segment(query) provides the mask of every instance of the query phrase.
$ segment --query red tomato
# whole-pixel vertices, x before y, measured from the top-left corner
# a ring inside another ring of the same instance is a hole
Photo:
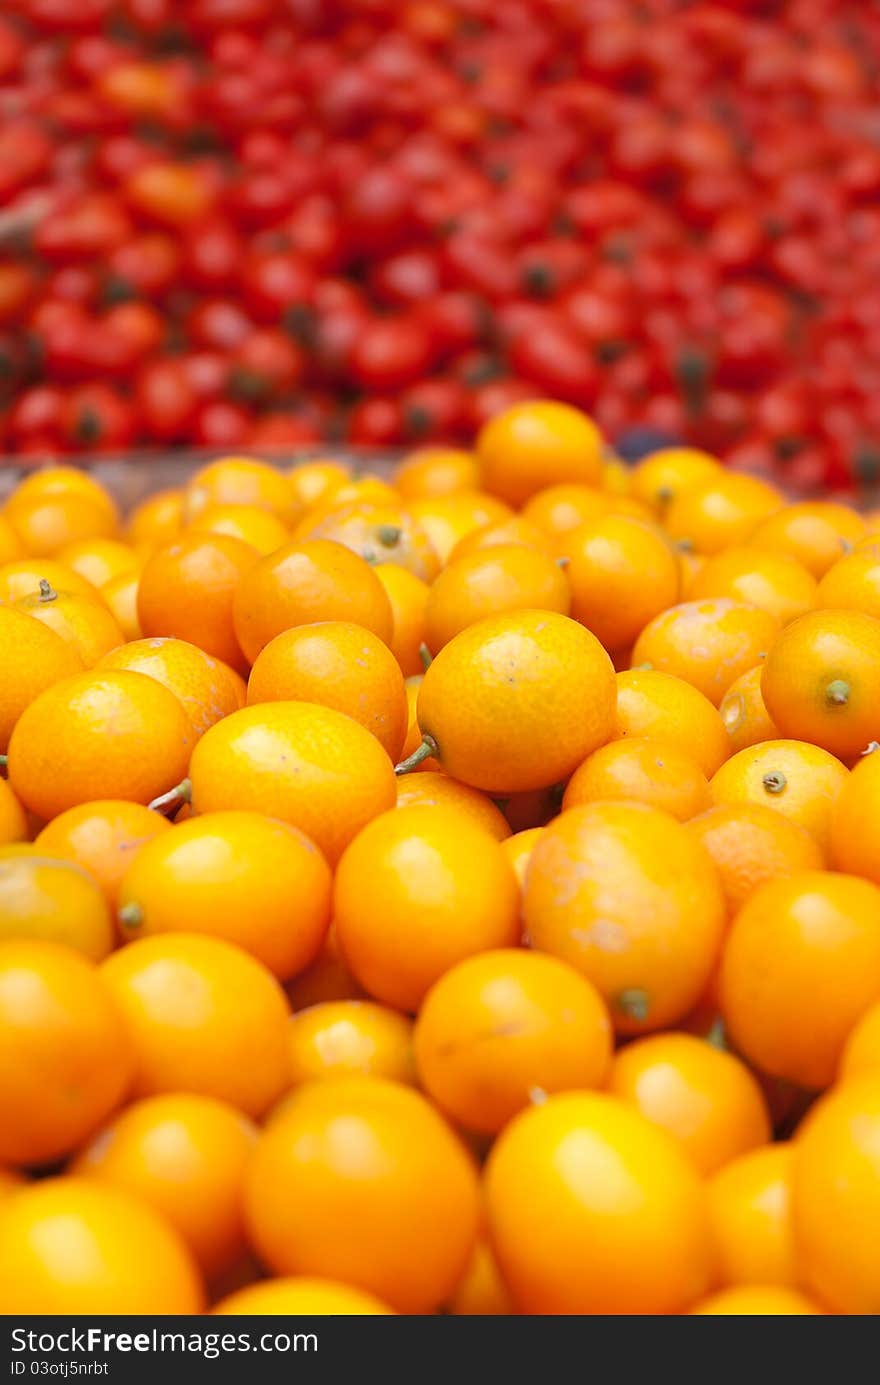
[[[288,336],[277,328],[263,328],[255,331],[243,341],[235,353],[230,386],[236,398],[251,403],[265,402],[285,395],[300,382],[304,369],[303,353]]]
[[[77,261],[103,258],[130,239],[133,233],[131,223],[126,213],[111,194],[96,193],[81,198],[72,204],[52,212],[38,225],[34,237],[34,247],[42,257],[56,263],[69,263]]]
[[[305,261],[296,255],[283,251],[254,254],[245,261],[241,271],[240,282],[244,305],[257,321],[274,323],[312,303],[314,295],[314,275]]]
[[[62,437],[73,445],[92,452],[122,452],[132,441],[135,434],[135,421],[132,407],[115,390],[101,383],[91,383],[78,386],[70,392],[62,407],[61,426]]]
[[[401,440],[403,435],[403,419],[399,400],[377,396],[360,401],[349,413],[346,436],[354,445],[382,447],[393,446]]]
[[[105,298],[127,298],[139,293],[151,298],[162,297],[175,282],[180,267],[180,254],[174,240],[162,232],[149,232],[135,237],[116,248],[106,260],[107,276]]]
[[[194,417],[197,403],[197,394],[183,361],[171,358],[145,363],[135,380],[134,397],[144,430],[151,438],[164,442],[178,441],[186,437]]]
[[[202,404],[197,410],[192,431],[193,440],[197,445],[215,448],[229,449],[244,446],[252,432],[253,420],[250,412],[239,404],[219,399]]]
[[[351,375],[360,386],[378,392],[397,389],[422,378],[429,368],[432,358],[431,342],[426,329],[415,316],[402,314],[394,317],[376,318],[366,324],[355,341],[350,358]]]

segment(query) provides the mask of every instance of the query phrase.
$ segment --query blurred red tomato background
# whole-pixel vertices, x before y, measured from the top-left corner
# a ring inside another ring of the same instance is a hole
[[[624,453],[664,438],[689,440],[746,469],[775,474],[798,488],[859,489],[875,481],[880,458],[880,9],[849,0],[192,0],[7,0],[0,18],[0,449],[21,457],[181,444],[281,448],[328,439],[383,446],[463,437],[513,400],[549,394],[587,408]]]

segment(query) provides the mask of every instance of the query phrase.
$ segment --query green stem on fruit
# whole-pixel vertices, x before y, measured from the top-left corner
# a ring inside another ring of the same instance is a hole
[[[57,600],[58,594],[46,579],[40,579],[39,586],[39,599],[40,603],[48,603]]]
[[[419,747],[408,757],[395,766],[395,774],[399,776],[406,774],[414,770],[426,759],[439,754],[439,747],[433,737],[425,734]]]
[[[722,1018],[718,1017],[714,1021],[705,1037],[707,1043],[711,1046],[719,1050],[726,1051],[727,1047],[725,1026]]]
[[[387,548],[391,548],[397,545],[400,541],[402,535],[402,531],[400,527],[388,524],[378,526],[376,530],[376,535],[381,545]]]
[[[418,654],[424,670],[427,671],[433,661],[433,657],[426,643],[422,642],[419,646]]]
[[[187,778],[166,793],[159,796],[150,802],[148,807],[152,810],[173,818],[183,805],[191,802],[192,788],[190,780]]]
[[[787,777],[780,771],[769,772],[763,776],[762,782],[765,789],[768,793],[776,795],[783,793],[787,786]]]
[[[826,701],[829,705],[836,706],[845,706],[849,702],[850,694],[850,686],[845,680],[839,679],[835,679],[826,686],[825,695]]]
[[[143,921],[143,909],[136,903],[132,902],[118,908],[118,919],[120,923],[124,928],[128,929],[137,927],[141,925]]]
[[[617,1008],[629,1018],[641,1023],[647,1019],[649,1011],[649,998],[647,992],[640,988],[628,988],[618,994],[615,1001]]]
[[[862,757],[868,756],[880,750],[880,741],[872,740],[864,750],[860,753]]]

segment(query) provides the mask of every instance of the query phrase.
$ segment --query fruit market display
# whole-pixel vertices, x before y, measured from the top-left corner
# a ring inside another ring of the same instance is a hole
[[[880,139],[876,114],[880,13],[860,0],[213,0],[6,0],[0,29],[0,450],[31,457],[183,443],[223,450],[283,448],[330,438],[381,447],[467,439],[491,416],[520,399],[553,396],[588,410],[611,439],[661,434],[778,478],[795,491],[860,489],[876,482],[880,455]]]
[[[287,470],[243,454],[220,457],[124,514],[90,472],[61,464],[27,471],[0,514],[0,1303],[6,1313],[877,1315],[880,1298],[880,515],[828,500],[791,502],[768,481],[726,469],[709,453],[679,446],[623,466],[590,418],[566,403],[521,401],[486,423],[469,449],[415,448],[388,474],[352,473],[331,455]]]

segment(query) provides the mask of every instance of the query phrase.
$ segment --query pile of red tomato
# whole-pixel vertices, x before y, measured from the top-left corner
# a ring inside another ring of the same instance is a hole
[[[182,443],[224,448],[288,446],[331,438],[382,446],[464,437],[498,409],[522,398],[548,394],[587,408],[612,439],[639,428],[686,439],[744,467],[771,470],[799,487],[868,485],[880,463],[880,10],[859,0],[231,0],[6,0],[0,20],[0,449],[28,456]]]

